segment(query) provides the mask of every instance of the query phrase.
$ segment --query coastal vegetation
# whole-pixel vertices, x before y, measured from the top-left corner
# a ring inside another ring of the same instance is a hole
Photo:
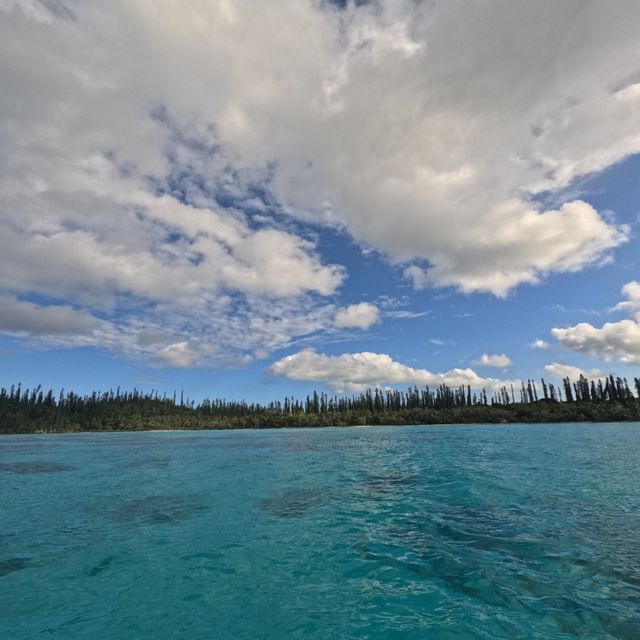
[[[485,390],[474,392],[468,387],[450,388],[443,384],[436,389],[411,387],[406,390],[372,388],[355,395],[330,395],[316,392],[301,400],[290,397],[264,404],[220,399],[195,402],[175,393],[171,397],[152,392],[111,390],[83,395],[62,390],[57,394],[41,388],[23,389],[20,384],[0,389],[0,433],[72,432],[87,431],[129,431],[155,429],[209,429],[422,424],[604,421],[640,421],[640,378],[635,378],[631,387],[626,379],[610,377],[592,381],[582,376],[576,382],[565,378],[560,385],[529,380],[518,388],[504,386],[489,395]]]

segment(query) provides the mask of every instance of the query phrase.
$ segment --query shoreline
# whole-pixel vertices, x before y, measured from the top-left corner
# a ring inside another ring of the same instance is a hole
[[[22,431],[0,432],[0,436],[80,435],[85,434],[120,434],[153,433],[208,432],[235,431],[313,430],[324,429],[341,429],[352,428],[357,429],[419,427],[436,427],[440,428],[465,426],[472,427],[505,426],[548,425],[554,424],[559,425],[612,424],[635,424],[640,425],[640,419],[625,419],[617,419],[579,420],[513,421],[489,422],[459,422],[384,424],[352,424],[318,425],[311,426],[307,425],[265,426],[261,427],[251,426],[236,426],[196,428],[192,427],[160,429],[156,428],[142,429],[116,429],[80,430]]]

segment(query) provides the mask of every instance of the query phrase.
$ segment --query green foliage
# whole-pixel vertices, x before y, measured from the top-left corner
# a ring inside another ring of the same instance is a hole
[[[486,392],[472,393],[469,387],[450,388],[442,385],[436,389],[411,387],[405,391],[372,389],[352,396],[335,396],[314,392],[303,401],[291,398],[265,404],[207,399],[197,404],[183,397],[159,397],[157,392],[143,393],[135,389],[131,392],[111,391],[81,396],[73,392],[60,392],[57,399],[51,390],[45,394],[41,387],[23,391],[20,385],[0,390],[0,433],[72,432],[83,431],[128,431],[155,429],[215,429],[427,424],[604,421],[640,421],[640,378],[634,378],[635,395],[625,379],[609,377],[604,380],[590,381],[581,376],[575,383],[564,378],[562,387],[542,382],[540,393],[535,382],[530,380],[522,384],[516,401],[514,389],[500,388],[488,399]]]

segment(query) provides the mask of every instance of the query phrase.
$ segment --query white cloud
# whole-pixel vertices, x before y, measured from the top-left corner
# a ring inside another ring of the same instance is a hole
[[[640,322],[640,282],[633,281],[624,285],[622,289],[622,293],[628,299],[621,302],[616,305],[613,310],[618,310],[627,312],[630,315],[635,316],[636,321]]]
[[[628,299],[618,304],[614,309],[626,311],[634,316],[636,320],[628,319],[612,323],[606,323],[600,328],[584,322],[573,326],[562,328],[552,328],[551,333],[563,347],[607,360],[615,360],[627,364],[640,364],[640,285],[634,281],[623,286],[622,293]]]
[[[598,369],[585,370],[575,366],[558,363],[552,363],[545,366],[544,369],[547,373],[557,379],[562,379],[567,377],[572,381],[576,381],[582,374],[585,378],[592,379],[596,379],[605,377],[608,375]]]
[[[243,300],[232,299],[225,302],[218,300],[218,311],[212,314],[210,301],[205,300],[185,309],[176,309],[171,302],[147,311],[145,317],[130,318],[127,324],[110,341],[111,348],[141,358],[145,358],[161,364],[167,361],[163,349],[177,343],[187,343],[190,353],[198,352],[189,362],[194,366],[227,367],[245,364],[255,358],[264,359],[274,350],[305,341],[322,332],[330,332],[334,325],[335,307],[331,305],[320,305],[313,299],[305,296],[292,299],[268,299],[251,296]]]
[[[479,238],[469,239],[464,255],[455,255],[458,245],[451,247],[451,255],[440,260],[430,259],[432,266],[425,270],[413,265],[404,270],[404,276],[412,280],[414,289],[419,290],[431,286],[455,286],[462,292],[487,291],[502,297],[519,284],[524,283],[536,284],[544,276],[552,272],[568,272],[577,271],[602,259],[607,250],[627,240],[627,229],[614,227],[606,223],[592,206],[582,201],[567,202],[560,209],[538,212],[532,207],[514,200],[502,204],[496,209],[485,213],[486,228],[478,230]],[[460,233],[450,230],[451,241]]]
[[[365,330],[379,321],[380,317],[379,310],[376,306],[370,303],[364,302],[358,304],[354,304],[338,311],[335,317],[335,325],[339,328],[357,328]]]
[[[432,285],[453,285],[464,291],[487,290],[502,296],[519,283],[536,282],[549,272],[578,270],[603,258],[608,250],[624,241],[629,231],[615,227],[587,203],[576,200],[548,208],[535,203],[534,195],[566,186],[573,178],[598,170],[640,149],[639,92],[636,85],[614,92],[611,74],[613,60],[620,65],[615,74],[621,81],[635,73],[639,47],[636,36],[640,15],[638,7],[618,5],[612,15],[607,4],[551,3],[507,6],[502,3],[395,3],[347,12],[341,64],[337,65],[330,106],[303,146],[289,129],[280,149],[283,161],[276,182],[278,196],[323,218],[326,212],[318,200],[332,202],[332,214],[345,223],[354,236],[400,260],[425,259],[429,264],[416,263],[404,271],[416,288]],[[417,44],[409,54],[391,50],[382,55],[363,44],[360,26],[364,23],[380,34],[403,28],[407,38]],[[304,132],[309,122],[302,113],[282,121]],[[307,157],[311,165],[302,175],[297,168]],[[365,104],[372,117],[361,118]]]
[[[344,268],[323,263],[315,244],[294,232],[258,221],[256,225],[238,209],[218,206],[216,197],[255,209],[261,208],[255,198],[245,198],[250,185],[263,180],[265,175],[232,167],[229,158],[215,151],[218,144],[205,93],[197,99],[186,85],[182,103],[177,88],[182,72],[172,75],[166,58],[159,67],[152,56],[145,61],[128,57],[140,46],[162,47],[155,10],[151,4],[114,3],[110,8],[62,3],[17,2],[0,5],[0,291],[12,297],[39,294],[65,303],[78,319],[92,317],[94,309],[107,319],[98,330],[73,338],[71,328],[63,338],[59,330],[55,344],[97,344],[119,352],[159,361],[154,351],[193,339],[208,346],[197,361],[214,363],[224,350],[226,362],[239,350],[274,349],[333,324],[329,318],[336,311],[320,297],[334,294],[345,277]],[[53,344],[49,326],[31,326],[33,340]],[[190,40],[197,11],[183,13],[180,30]],[[144,330],[158,333],[154,347]],[[16,323],[8,317],[1,331]],[[275,319],[270,311],[277,310],[283,317]]]
[[[425,369],[417,369],[393,360],[389,355],[366,352],[358,353],[347,353],[337,356],[320,354],[311,349],[306,349],[291,355],[287,356],[273,363],[269,369],[273,374],[295,380],[303,380],[323,383],[333,390],[339,392],[358,391],[370,386],[390,384],[427,385],[434,386],[446,384],[452,387],[468,385],[475,389],[485,388],[494,389],[508,382],[490,378],[483,378],[470,369],[455,369],[442,373],[433,373]]]
[[[551,346],[548,342],[541,339],[536,339],[530,344],[531,348],[536,349],[545,350],[547,349]]]
[[[512,363],[511,359],[505,354],[487,354],[485,353],[479,358],[473,361],[471,364],[504,369],[510,367]]]
[[[190,367],[195,365],[200,357],[200,353],[195,346],[185,341],[168,345],[159,350],[156,356],[156,360],[163,365],[182,368]]]
[[[430,283],[430,279],[427,271],[422,269],[415,264],[404,269],[403,274],[405,278],[411,280],[414,290],[422,290],[428,287]]]
[[[606,323],[600,328],[595,327],[588,323],[582,323],[566,328],[554,328],[551,332],[563,347],[607,360],[616,360],[628,364],[640,364],[640,323],[628,319],[613,323]]]
[[[322,265],[310,242],[276,229],[251,230],[243,219],[232,214],[183,204],[168,196],[154,198],[133,192],[123,206],[123,228],[103,229],[104,220],[90,221],[80,213],[73,229],[66,229],[63,220],[57,222],[59,228],[48,231],[31,231],[22,220],[0,229],[0,246],[4,259],[14,267],[0,275],[0,286],[8,290],[45,291],[52,295],[72,297],[81,302],[94,302],[96,297],[129,294],[153,300],[171,300],[191,302],[194,298],[222,290],[235,290],[243,293],[288,296],[314,292],[324,295],[332,293],[342,281],[343,273],[339,267]],[[35,214],[31,224],[40,222]],[[26,203],[22,211],[29,211]],[[77,229],[78,224],[87,228]]]
[[[61,305],[53,305],[43,306],[9,297],[0,297],[0,331],[18,334],[43,334],[49,336],[84,334],[90,333],[101,324],[98,319],[84,311],[77,310],[69,306]]]

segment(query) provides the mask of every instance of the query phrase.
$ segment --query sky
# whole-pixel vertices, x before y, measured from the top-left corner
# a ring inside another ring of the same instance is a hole
[[[386,2],[179,0],[0,0],[0,387],[18,383],[85,392],[112,387],[185,391],[190,398],[217,397],[263,401],[320,390],[355,393],[369,386],[398,387],[446,384],[492,389],[512,380],[612,375],[631,378],[640,374],[640,38],[640,3],[634,1],[390,0]]]

